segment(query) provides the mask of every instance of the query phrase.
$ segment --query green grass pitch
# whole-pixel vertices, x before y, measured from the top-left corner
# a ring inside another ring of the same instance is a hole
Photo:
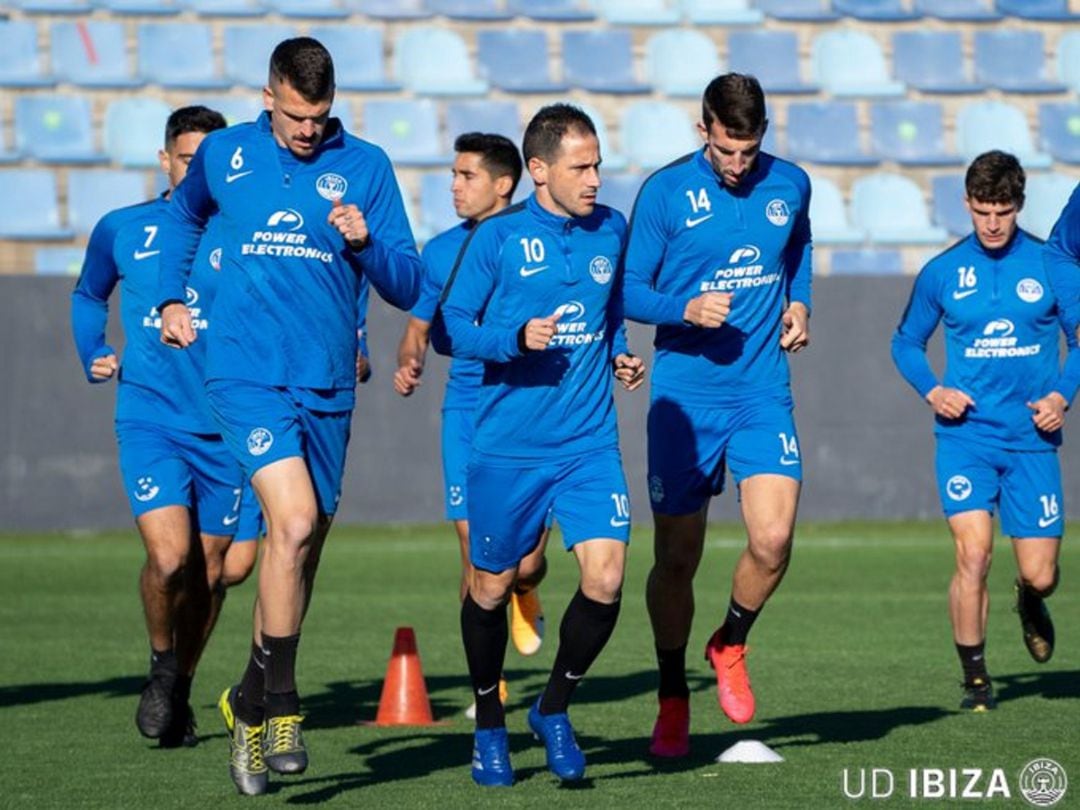
[[[132,721],[148,655],[136,584],[142,549],[134,531],[96,536],[0,536],[0,728],[3,734],[0,807],[145,808],[305,805],[394,808],[517,807],[601,807],[824,808],[852,806],[841,790],[843,769],[889,769],[897,782],[888,806],[927,805],[906,795],[909,769],[1003,768],[1011,794],[978,805],[1027,807],[1018,794],[1017,773],[1032,758],[1048,757],[1062,764],[1074,783],[1060,806],[1080,805],[1080,553],[1066,540],[1062,555],[1063,581],[1051,604],[1058,629],[1058,650],[1049,665],[1037,666],[1026,654],[1011,603],[1015,566],[1008,543],[999,539],[992,576],[988,659],[1001,705],[995,713],[958,714],[959,672],[948,623],[946,594],[953,558],[943,523],[801,525],[789,574],[753,630],[749,663],[759,707],[754,723],[737,729],[721,715],[702,649],[727,600],[732,566],[743,542],[738,526],[713,526],[697,584],[697,619],[691,640],[692,756],[685,762],[657,765],[644,754],[655,713],[654,660],[642,589],[651,559],[651,533],[639,529],[632,544],[620,623],[608,647],[578,690],[570,712],[590,764],[585,782],[561,788],[545,769],[542,750],[526,731],[525,716],[551,665],[561,614],[576,585],[576,566],[553,539],[550,574],[541,591],[549,629],[544,648],[532,659],[508,651],[508,723],[518,783],[510,790],[480,790],[470,780],[471,725],[461,713],[470,698],[458,630],[456,541],[449,526],[336,529],[330,538],[301,646],[299,677],[312,765],[301,777],[273,779],[271,795],[255,800],[237,796],[227,775],[227,744],[214,704],[222,688],[240,676],[247,652],[253,580],[231,593],[196,680],[193,695],[202,740],[197,748],[163,752],[139,736]],[[374,717],[396,626],[414,626],[438,727],[379,729],[360,724]],[[768,765],[721,765],[713,761],[720,752],[741,739],[761,739],[787,761]]]

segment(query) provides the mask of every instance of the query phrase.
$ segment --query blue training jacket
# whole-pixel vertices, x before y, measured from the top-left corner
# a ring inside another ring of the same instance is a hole
[[[1066,318],[1074,325],[1080,323],[1080,184],[1074,190],[1053,228],[1044,249],[1044,262],[1060,306],[1066,310]]]
[[[765,394],[790,394],[790,379],[786,356],[780,346],[782,315],[786,299],[811,307],[811,238],[809,218],[810,186],[808,177],[798,166],[761,152],[752,170],[736,189],[725,186],[701,150],[682,157],[648,177],[639,193],[631,217],[625,259],[625,317],[657,326],[651,383],[653,398],[663,395],[693,407],[724,407]],[[682,321],[687,302],[709,291],[734,293],[729,318],[719,329],[699,328]]]
[[[617,428],[612,392],[612,358],[627,351],[622,311],[621,282],[616,266],[625,240],[625,220],[619,212],[599,204],[588,218],[567,218],[548,212],[533,195],[478,224],[462,249],[443,294],[441,308],[453,356],[485,361],[478,408],[474,451],[487,456],[526,460],[561,458],[617,445]],[[561,312],[555,337],[544,351],[523,351],[519,346],[519,331],[529,319],[552,315]]]
[[[337,119],[330,119],[323,139],[312,158],[302,161],[274,140],[267,112],[256,121],[213,132],[203,140],[172,200],[157,301],[181,300],[188,269],[201,231],[211,217],[219,217],[226,242],[216,320],[207,351],[207,379],[231,379],[313,390],[314,405],[325,410],[350,409],[354,403],[357,309],[364,276],[390,304],[406,310],[414,304],[419,291],[420,263],[390,162],[380,148],[345,133]],[[352,251],[327,220],[334,199],[356,204],[364,215],[372,238],[360,252]]]
[[[953,436],[992,446],[1031,451],[1046,450],[1061,444],[1061,430],[1046,434],[1036,429],[1028,405],[1056,390],[1071,403],[1080,384],[1080,350],[1052,289],[1043,262],[1043,243],[1021,229],[1005,247],[987,251],[973,233],[927,263],[916,279],[911,297],[892,340],[892,357],[901,374],[923,398],[939,383],[925,355],[926,343],[941,320],[944,324],[946,367],[942,385],[966,392],[976,403],[958,421],[936,417],[935,434]],[[1059,357],[1059,330],[1064,329],[1069,352],[1063,369]]]

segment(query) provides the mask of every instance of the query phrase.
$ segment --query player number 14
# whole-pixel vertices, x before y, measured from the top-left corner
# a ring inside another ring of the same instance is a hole
[[[711,204],[705,188],[700,188],[696,193],[692,190],[687,190],[686,193],[691,205],[693,213],[696,214],[703,210],[707,212],[711,211]]]

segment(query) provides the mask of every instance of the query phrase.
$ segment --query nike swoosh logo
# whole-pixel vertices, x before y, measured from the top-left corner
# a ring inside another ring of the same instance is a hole
[[[1060,519],[1060,515],[1050,518],[1051,519],[1041,518],[1037,521],[1040,528],[1044,528],[1048,527]]]
[[[784,466],[792,466],[800,464],[800,460],[796,458],[797,459],[780,458],[780,464]]]
[[[611,527],[623,527],[629,525],[630,521],[628,520],[618,520],[615,518],[611,518],[610,523]]]
[[[234,174],[227,174],[225,178],[225,183],[230,184],[235,181],[253,173],[253,170],[246,171]]]
[[[154,250],[150,251],[135,251],[133,254],[133,258],[137,261],[145,259],[159,254],[161,250]]]
[[[496,684],[486,688],[482,688],[477,690],[477,696],[483,696],[489,694],[499,687],[497,683]]]
[[[575,681],[580,680],[584,677],[584,673],[580,674],[574,674],[570,671],[568,669],[565,673],[565,678],[571,680]]]
[[[977,289],[973,290],[963,291],[955,291],[953,294],[953,300],[961,300],[972,295],[977,292]]]
[[[713,217],[715,215],[711,213],[697,218],[686,218],[685,225],[688,228],[693,228]]]
[[[223,520],[223,524],[226,526],[230,526],[238,521],[239,515],[233,516],[226,516]]]
[[[536,267],[537,268],[527,268],[523,265],[519,271],[522,278],[529,277],[544,271],[550,267],[547,265]]]

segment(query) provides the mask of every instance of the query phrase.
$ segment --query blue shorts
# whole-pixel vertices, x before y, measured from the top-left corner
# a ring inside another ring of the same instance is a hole
[[[239,515],[233,543],[255,541],[265,534],[265,527],[260,504],[251,483],[246,481],[239,496]]]
[[[475,427],[475,409],[450,409],[442,411],[442,427],[441,440],[445,495],[445,510],[447,520],[464,520],[468,519],[467,508],[467,469]]]
[[[212,380],[207,383],[208,400],[226,443],[249,479],[260,469],[283,458],[298,457],[304,459],[313,483],[320,513],[331,516],[335,513],[340,494],[351,424],[351,411],[317,411],[304,405],[298,392],[287,388],[265,386],[246,381],[230,380]]]
[[[560,524],[566,550],[585,540],[608,538],[628,542],[630,534],[630,511],[627,487],[618,448],[609,449],[548,463],[538,463],[526,467],[490,457],[472,459],[468,467],[470,540],[470,559],[474,566],[485,571],[500,572],[514,567],[535,548],[543,530],[552,516]]]
[[[999,505],[1002,533],[1012,537],[1062,537],[1065,511],[1059,461],[1057,451],[1024,452],[976,444],[951,437],[938,435],[935,464],[939,493],[946,517],[973,510],[983,510],[993,514],[995,505]]]
[[[648,444],[648,483],[652,510],[659,514],[680,515],[696,513],[711,497],[723,491],[725,467],[729,467],[736,484],[749,477],[760,474],[782,475],[802,481],[801,457],[790,397],[761,398],[738,406],[719,408],[693,408],[682,405],[667,397],[658,397],[651,403],[647,422]]]
[[[237,494],[241,489],[242,473],[221,437],[215,434],[193,434],[136,421],[123,421],[116,424],[121,476],[135,517],[165,506],[182,506],[195,512],[199,531],[211,535],[227,536],[235,534],[237,518]]]

